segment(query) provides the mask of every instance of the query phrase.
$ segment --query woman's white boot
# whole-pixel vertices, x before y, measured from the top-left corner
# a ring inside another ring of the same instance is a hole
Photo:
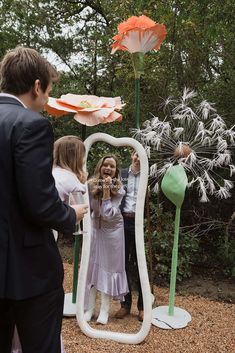
[[[92,287],[90,290],[89,300],[88,309],[89,310],[85,311],[84,316],[85,321],[90,322],[95,313],[96,297],[97,291],[95,287]]]
[[[110,300],[110,295],[109,295],[105,293],[101,292],[101,303],[100,312],[96,322],[102,324],[107,324],[109,316]]]

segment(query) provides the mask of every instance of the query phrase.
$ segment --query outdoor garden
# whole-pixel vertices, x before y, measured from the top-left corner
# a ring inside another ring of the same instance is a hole
[[[87,337],[80,329],[75,317],[64,317],[62,335],[66,353],[95,353],[99,352],[122,353],[138,352],[159,353],[235,353],[235,194],[234,190],[235,158],[235,67],[234,63],[235,43],[235,9],[233,0],[218,1],[214,0],[148,0],[100,0],[36,1],[0,0],[1,8],[0,16],[1,32],[0,56],[18,44],[37,49],[55,65],[60,73],[60,79],[54,86],[49,103],[44,114],[51,122],[56,138],[66,135],[78,135],[84,140],[94,133],[106,133],[117,138],[132,137],[145,148],[149,165],[149,176],[144,211],[144,243],[151,291],[154,295],[153,307],[168,305],[169,297],[175,306],[187,310],[193,319],[182,329],[163,329],[153,325],[148,336],[139,344],[129,345],[107,340]],[[112,301],[109,323],[104,327],[91,320],[90,325],[95,329],[134,333],[140,331],[141,323],[137,320],[136,294],[134,298],[133,313],[120,321],[113,316],[120,306],[118,301]],[[120,161],[122,169],[130,164],[130,147],[113,147],[100,141],[90,149],[87,162],[88,176],[92,175],[97,161],[107,153],[114,153]],[[70,292],[73,284],[74,239],[59,235],[58,246],[64,263],[65,273],[64,287],[66,292]],[[185,185],[180,202],[164,191],[163,181],[170,169],[181,165],[184,175]],[[134,275],[136,269],[135,265],[132,269]]]

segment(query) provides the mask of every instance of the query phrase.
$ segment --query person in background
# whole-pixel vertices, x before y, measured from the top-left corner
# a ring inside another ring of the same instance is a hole
[[[72,195],[81,192],[83,195],[86,191],[86,188],[84,184],[86,180],[86,174],[83,169],[85,154],[85,148],[84,144],[80,138],[76,136],[68,135],[69,136],[64,136],[56,140],[54,144],[54,162],[53,169],[52,173],[55,180],[56,187],[60,196],[61,200],[67,204],[71,203],[70,199]],[[55,231],[54,235],[57,240],[57,235]]]
[[[87,211],[87,205],[75,205],[71,207],[62,202],[56,189],[52,171],[54,137],[52,127],[49,121],[39,113],[47,102],[53,84],[58,78],[58,74],[54,67],[36,51],[30,48],[18,47],[6,53],[0,64],[0,165],[0,191],[2,207],[0,207],[0,353],[11,353],[13,333],[16,325],[23,353],[61,353],[60,337],[63,311],[64,293],[62,284],[63,280],[63,267],[61,258],[51,229],[66,233],[73,233],[77,222],[81,220]]]
[[[125,244],[125,267],[127,275],[128,282],[129,292],[125,297],[124,301],[121,301],[121,307],[115,315],[116,318],[121,319],[130,314],[132,304],[131,277],[131,269],[133,272],[133,265],[138,267],[137,260],[136,252],[135,231],[135,217],[137,194],[138,189],[139,185],[140,173],[140,162],[138,154],[134,151],[132,151],[131,158],[132,162],[129,168],[122,170],[122,180],[125,181],[124,183],[126,190],[126,194],[123,199],[121,206],[122,213],[124,220]],[[143,321],[143,300],[141,287],[138,268],[135,272],[137,282],[138,298],[137,305],[139,313],[138,318],[139,321]]]
[[[96,166],[94,176],[88,181],[92,223],[91,248],[87,279],[87,293],[86,298],[89,298],[89,302],[85,301],[85,320],[90,321],[95,312],[96,296],[97,290],[101,292],[101,307],[97,322],[105,325],[108,321],[110,301],[110,297],[121,300],[128,291],[128,287],[125,269],[124,240],[124,234],[123,219],[120,209],[120,205],[125,192],[122,184],[120,180],[119,170],[117,158],[111,154],[102,158]]]
[[[86,193],[86,188],[84,184],[86,181],[86,174],[83,169],[85,154],[85,148],[84,144],[80,138],[76,136],[68,135],[69,136],[64,136],[56,140],[54,144],[54,162],[52,174],[53,174],[58,192],[62,201],[68,204],[70,194],[74,192]]]

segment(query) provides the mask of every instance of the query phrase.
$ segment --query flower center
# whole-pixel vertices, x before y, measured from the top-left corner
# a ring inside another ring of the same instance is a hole
[[[185,158],[189,156],[192,151],[192,150],[189,145],[183,144],[182,144],[176,148],[174,152],[174,156],[177,158]]]
[[[83,100],[85,101],[81,101],[79,105],[80,107],[85,108],[91,108],[92,107],[91,103],[87,102],[89,101]]]

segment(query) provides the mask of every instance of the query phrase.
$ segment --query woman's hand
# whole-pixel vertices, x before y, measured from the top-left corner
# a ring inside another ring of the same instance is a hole
[[[103,196],[102,198],[103,200],[111,198],[110,197],[110,188],[112,184],[112,179],[109,175],[107,178],[106,176],[103,180]]]
[[[104,178],[103,183],[105,184],[103,185],[109,188],[112,184],[112,179],[109,175],[108,177]]]

